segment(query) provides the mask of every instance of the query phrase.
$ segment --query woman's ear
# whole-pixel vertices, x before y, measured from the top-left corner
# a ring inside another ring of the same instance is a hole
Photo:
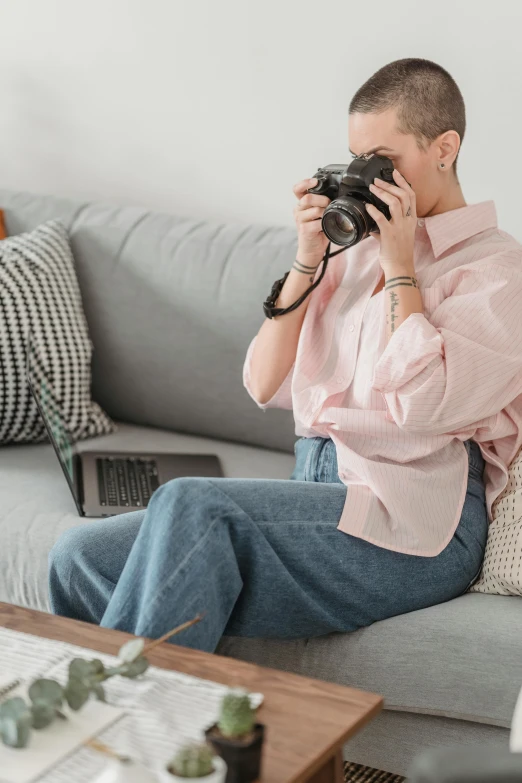
[[[461,143],[459,133],[453,130],[448,130],[439,137],[439,149],[438,162],[443,162],[446,169],[449,169],[453,163],[459,151]]]

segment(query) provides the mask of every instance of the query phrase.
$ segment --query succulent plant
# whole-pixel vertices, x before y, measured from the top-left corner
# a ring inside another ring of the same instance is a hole
[[[180,777],[193,778],[201,778],[213,772],[214,768],[213,762],[214,754],[209,746],[203,743],[195,743],[193,744],[188,744],[180,748],[172,760],[167,767],[168,771]]]
[[[240,688],[232,689],[222,698],[219,720],[217,725],[220,731],[223,736],[229,738],[237,738],[249,733],[253,730],[255,723],[255,711],[251,706],[248,691]]]

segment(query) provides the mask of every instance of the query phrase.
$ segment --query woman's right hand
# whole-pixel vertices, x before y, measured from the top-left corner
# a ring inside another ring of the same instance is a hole
[[[323,195],[308,193],[308,189],[317,185],[317,180],[314,178],[302,180],[293,187],[294,196],[299,200],[293,211],[298,233],[298,252],[297,257],[301,263],[313,266],[318,266],[324,255],[329,242],[322,229],[322,217],[326,208],[330,202],[329,198]]]

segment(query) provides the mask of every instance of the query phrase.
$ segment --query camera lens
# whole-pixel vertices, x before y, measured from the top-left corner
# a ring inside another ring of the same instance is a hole
[[[334,212],[336,228],[349,235],[356,230],[353,223],[352,219],[348,216],[340,212]]]
[[[341,246],[352,246],[369,235],[369,218],[364,208],[364,204],[357,199],[350,197],[342,197],[330,202],[323,215],[322,227],[325,234],[332,243]]]

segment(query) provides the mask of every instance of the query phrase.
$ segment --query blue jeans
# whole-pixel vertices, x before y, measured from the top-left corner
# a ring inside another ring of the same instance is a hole
[[[295,445],[296,465],[290,480],[184,477],[172,480],[157,489],[146,509],[84,524],[65,532],[50,553],[50,600],[54,613],[154,638],[203,612],[205,618],[173,639],[174,643],[213,653],[222,635],[254,637],[301,638],[352,631],[386,618],[444,602],[464,593],[478,577],[484,554],[488,526],[483,479],[484,462],[477,444],[468,440],[469,476],[464,510],[452,540],[437,557],[409,555],[389,550],[337,530],[348,489],[338,477],[335,447],[331,438],[300,438]]]

